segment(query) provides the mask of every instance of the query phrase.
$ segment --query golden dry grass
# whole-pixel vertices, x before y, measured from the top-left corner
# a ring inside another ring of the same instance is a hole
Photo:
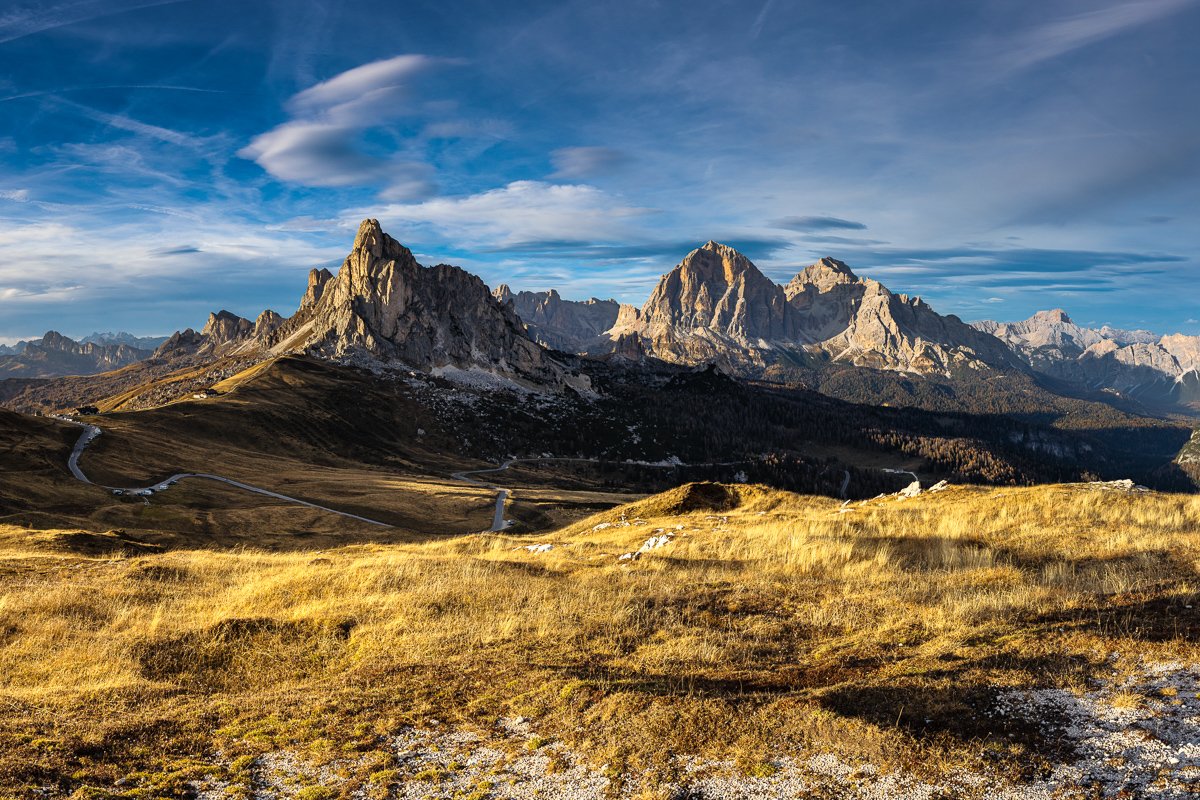
[[[748,487],[701,491],[684,487],[538,537],[475,535],[422,543],[362,545],[310,552],[188,551],[103,556],[83,555],[58,535],[0,527],[0,786],[21,797],[46,784],[83,796],[174,796],[196,775],[218,770],[237,783],[236,758],[284,746],[321,759],[354,754],[363,772],[387,770],[390,757],[382,738],[402,725],[439,720],[487,729],[499,715],[522,715],[616,770],[671,769],[670,752],[734,759],[752,773],[771,754],[829,751],[882,766],[934,772],[989,765],[1028,775],[1055,755],[1033,725],[983,715],[996,691],[1016,685],[1083,687],[1138,657],[1195,659],[1200,620],[1196,600],[1200,559],[1200,497],[1120,494],[1075,487],[993,490],[966,487],[902,502],[876,500],[839,515],[837,502]],[[621,563],[658,528],[676,533],[671,544]],[[138,777],[116,790],[112,782],[135,771]],[[535,542],[554,545],[542,554],[524,549]]]

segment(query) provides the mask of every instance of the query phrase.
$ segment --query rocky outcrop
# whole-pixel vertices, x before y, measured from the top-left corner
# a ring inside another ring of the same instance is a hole
[[[313,308],[321,298],[325,287],[334,275],[326,268],[313,269],[309,273],[307,288],[300,304],[300,310],[302,311]]]
[[[1020,370],[1024,367],[1000,341],[963,323],[957,317],[939,315],[919,298],[894,294],[877,281],[859,278],[845,263],[827,257],[804,269],[784,288],[769,280],[750,260],[732,248],[711,241],[691,253],[658,284],[642,309],[622,308],[607,336],[611,348],[619,339],[628,352],[628,337],[637,335],[645,352],[666,361],[689,364],[714,363],[735,374],[754,376],[776,375],[781,370],[831,361],[875,368],[950,375],[956,370]]]
[[[795,320],[782,288],[763,275],[747,257],[727,246],[711,241],[688,254],[672,271],[663,276],[640,311],[627,306],[620,307],[617,320],[606,336],[613,344],[622,339],[621,348],[630,353],[631,345],[628,336],[637,335],[643,352],[665,361],[684,364],[714,363],[731,372],[754,375],[779,359],[784,352],[798,353]]]
[[[267,309],[260,313],[255,322],[252,332],[252,337],[257,340],[264,341],[272,335],[285,321],[283,317],[273,310]]]
[[[210,313],[205,325],[199,333],[190,328],[175,333],[154,351],[153,358],[173,363],[180,367],[207,360],[213,360],[236,352],[259,349],[259,343],[255,337],[260,323],[266,330],[283,322],[274,311],[265,311],[259,317],[259,324],[225,310]]]
[[[785,288],[785,294],[794,312],[800,341],[834,361],[882,369],[951,376],[958,370],[1020,370],[1021,364],[1001,341],[962,322],[954,315],[940,315],[918,297],[893,293],[876,280],[857,277],[845,263],[826,257],[800,272]]]
[[[562,382],[563,370],[542,347],[530,339],[511,305],[501,304],[478,277],[449,264],[425,267],[417,263],[411,252],[382,231],[377,220],[367,219],[360,225],[351,251],[335,276],[327,278],[314,271],[306,298],[316,297],[310,308],[302,304],[300,312],[272,333],[266,344],[279,352],[303,352],[330,359],[392,364],[420,370],[480,370],[501,376],[542,384]]]
[[[41,339],[23,342],[9,354],[0,354],[0,378],[45,378],[69,375],[89,375],[121,368],[142,360],[151,355],[149,350],[132,347],[126,344],[99,344],[92,342],[77,342],[55,331],[48,331]]]
[[[190,328],[188,328],[173,334],[154,351],[152,358],[159,360],[173,360],[194,355],[205,341],[201,334]]]
[[[617,301],[594,298],[584,301],[564,300],[555,289],[539,292],[522,291],[514,294],[506,284],[501,284],[492,292],[499,302],[510,305],[525,325],[530,337],[545,347],[570,353],[583,353],[595,350],[605,339],[603,334],[614,326],[617,320],[620,305]]]
[[[201,333],[209,345],[215,349],[228,344],[242,341],[250,337],[254,332],[254,323],[247,319],[224,310],[211,314]]]
[[[1175,358],[1181,369],[1188,371],[1200,370],[1200,336],[1190,336],[1182,334],[1164,335],[1158,342],[1160,347]]]

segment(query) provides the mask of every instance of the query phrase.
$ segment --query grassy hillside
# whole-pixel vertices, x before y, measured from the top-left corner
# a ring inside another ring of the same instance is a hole
[[[730,760],[751,775],[766,775],[779,755],[832,753],[847,762],[934,776],[971,770],[1019,781],[1037,777],[1071,754],[1034,719],[996,713],[1001,693],[1011,687],[1060,687],[1082,692],[1136,667],[1140,660],[1196,662],[1200,620],[1200,497],[1115,492],[1095,487],[959,488],[902,501],[887,497],[842,508],[834,501],[745,486],[685,486],[536,537],[475,535],[429,541],[271,553],[252,550],[140,552],[70,532],[0,527],[0,795],[100,797],[185,797],[193,780],[219,778],[234,796],[247,796],[263,753],[313,766],[295,797],[383,796],[408,774],[389,739],[408,725],[492,731],[498,717],[526,717],[538,732],[529,748],[554,739],[568,744],[614,778],[648,772],[658,781],[678,779],[676,753]],[[1149,698],[1125,692],[1111,702],[1135,707]],[[451,779],[444,771],[418,777],[432,785]],[[663,544],[622,560],[659,536]]]

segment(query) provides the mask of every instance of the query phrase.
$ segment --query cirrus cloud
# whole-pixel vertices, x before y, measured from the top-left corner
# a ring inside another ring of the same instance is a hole
[[[788,229],[803,232],[837,230],[864,230],[868,227],[861,222],[829,216],[789,216],[774,220],[770,223],[772,227]]]
[[[419,203],[393,204],[378,210],[376,215],[391,222],[417,227],[462,244],[502,247],[535,244],[541,242],[625,241],[642,238],[640,222],[655,210],[627,205],[617,197],[590,185],[580,184],[557,185],[539,181],[514,181],[502,187],[466,196],[434,198]],[[357,211],[358,216],[371,216],[376,212]]]
[[[569,147],[559,148],[551,153],[551,162],[556,169],[550,178],[574,180],[590,178],[605,174],[621,167],[632,159],[622,151],[609,147],[587,146],[585,147]]]
[[[371,152],[364,140],[366,134],[412,112],[410,104],[413,78],[437,66],[463,62],[409,53],[355,67],[297,93],[285,105],[293,118],[256,137],[237,154],[255,162],[270,174],[283,181],[315,187],[381,186],[384,199],[397,200],[419,199],[433,193],[432,167],[394,153],[385,155]]]

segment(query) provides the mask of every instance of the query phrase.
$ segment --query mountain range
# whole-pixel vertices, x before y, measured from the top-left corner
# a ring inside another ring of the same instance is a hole
[[[157,360],[194,363],[223,358],[258,360],[287,353],[303,353],[332,361],[371,368],[387,367],[480,375],[536,385],[559,385],[569,380],[561,365],[527,335],[525,327],[510,306],[498,302],[481,279],[455,266],[421,267],[409,250],[382,231],[377,220],[368,219],[359,228],[352,249],[335,275],[327,269],[312,269],[305,292],[295,313],[287,318],[267,308],[253,322],[224,310],[212,314],[200,332],[188,329],[174,333],[152,355]]]
[[[1083,389],[1102,391],[1133,398],[1154,407],[1195,406],[1200,403],[1200,337],[1179,334],[1158,336],[1147,331],[1125,331],[1106,326],[1092,329],[1076,325],[1062,309],[1038,312],[1025,321],[1011,323],[979,322],[974,326],[1002,340],[1034,370]]]
[[[55,331],[49,331],[39,340],[22,341],[13,346],[0,349],[0,378],[42,378],[66,375],[88,375],[116,369],[141,361],[151,355],[151,350],[139,347],[124,341],[95,341],[96,334],[84,341],[77,342]]]
[[[268,308],[253,321],[224,310],[212,314],[200,331],[182,329],[148,352],[124,343],[128,334],[93,335],[99,343],[75,343],[53,332],[16,355],[0,356],[0,367],[8,377],[37,378],[104,371],[134,365],[119,387],[190,366],[192,378],[174,389],[181,394],[269,358],[298,353],[371,369],[404,369],[474,380],[512,381],[529,387],[588,389],[576,363],[579,356],[634,364],[655,362],[690,367],[713,365],[733,377],[809,387],[857,402],[873,394],[931,408],[969,408],[972,394],[1069,393],[1160,410],[1200,410],[1200,337],[1078,326],[1061,310],[1041,312],[1022,322],[967,324],[954,315],[941,315],[919,297],[899,294],[834,258],[822,258],[779,286],[739,251],[711,240],[688,254],[660,280],[641,307],[600,299],[568,301],[557,290],[515,292],[503,284],[492,291],[476,276],[451,265],[425,266],[370,218],[361,223],[351,249],[338,270],[313,269],[296,311],[286,317]],[[171,398],[162,385],[138,402],[157,403]],[[1010,389],[997,389],[1000,375],[1015,380]]]
[[[225,310],[212,313],[201,329],[180,329],[151,352],[119,344],[78,344],[54,335],[23,353],[113,350],[113,368],[99,374],[0,380],[0,404],[22,412],[138,412],[136,420],[171,419],[172,440],[239,429],[267,447],[279,435],[302,436],[312,457],[376,461],[406,452],[422,462],[439,463],[447,454],[493,462],[519,454],[553,454],[617,465],[614,485],[650,485],[655,464],[694,463],[694,477],[716,476],[727,463],[779,485],[837,494],[850,473],[855,492],[878,492],[896,477],[863,467],[883,456],[890,463],[922,463],[927,473],[951,479],[1003,483],[1133,476],[1156,485],[1189,487],[1191,464],[1174,461],[1192,432],[1182,424],[1134,409],[1122,389],[1076,391],[1069,366],[1145,359],[1149,369],[1180,370],[1188,361],[1189,338],[1074,327],[1065,314],[1042,314],[1025,323],[968,325],[953,315],[941,315],[919,298],[895,293],[836,259],[823,258],[779,286],[736,249],[709,241],[667,272],[641,307],[606,300],[570,301],[555,292],[492,290],[459,266],[423,265],[372,218],[363,221],[339,269],[313,269],[294,313],[264,310],[252,320]]]
[[[1022,322],[1003,323],[984,321],[968,325],[954,315],[941,315],[919,298],[893,293],[876,280],[858,277],[846,263],[826,257],[799,272],[785,287],[774,283],[740,252],[712,241],[692,252],[662,278],[641,308],[593,298],[587,302],[564,301],[556,290],[514,293],[504,284],[494,292],[526,321],[530,335],[546,347],[598,357],[609,355],[650,357],[685,365],[713,363],[736,376],[787,381],[824,366],[844,365],[923,376],[932,380],[963,381],[998,373],[1050,378],[1070,390],[1087,394],[1103,393],[1158,410],[1200,409],[1200,337],[1078,326],[1061,310],[1043,311]]]

